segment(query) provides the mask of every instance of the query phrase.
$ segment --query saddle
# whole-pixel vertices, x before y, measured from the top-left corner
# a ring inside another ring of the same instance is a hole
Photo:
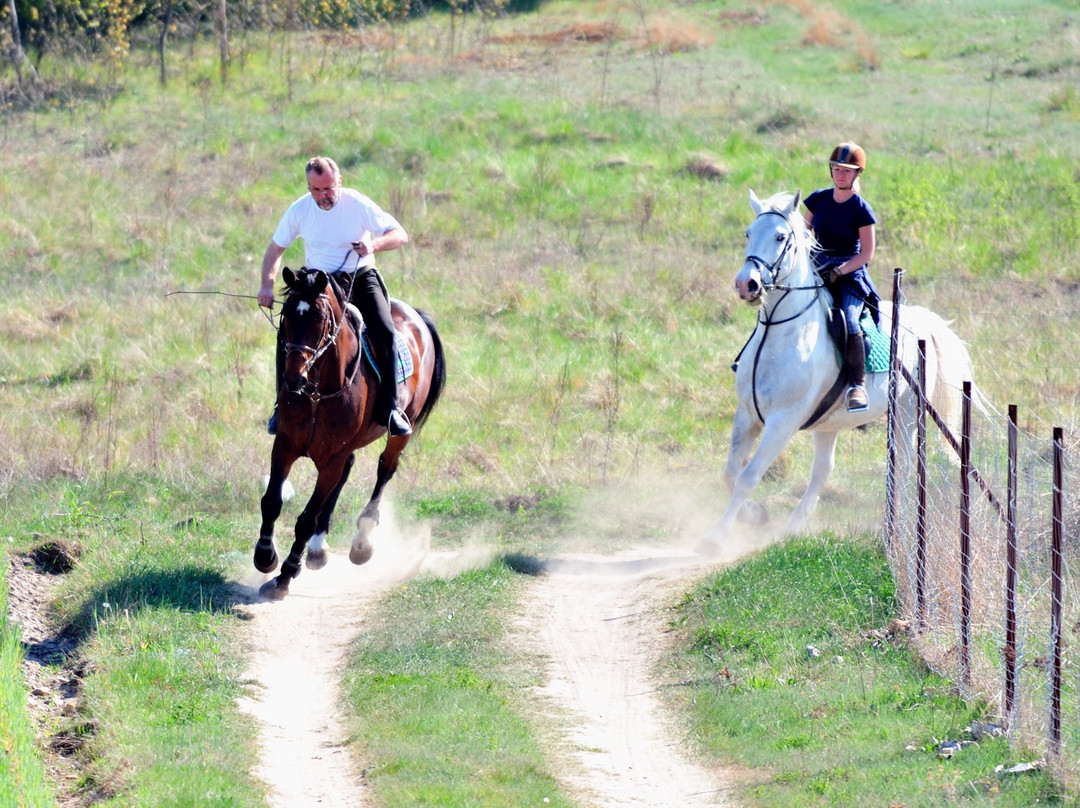
[[[360,342],[363,347],[363,356],[381,383],[382,376],[367,327],[362,318],[359,310],[350,302],[347,307],[353,327],[358,331]],[[399,384],[406,382],[412,375],[414,369],[412,355],[406,342],[400,333],[395,330],[394,339],[394,347],[396,358],[397,377],[395,381]]]
[[[865,306],[859,323],[864,341],[867,373],[878,373],[888,371],[890,358],[890,336],[881,330]],[[842,366],[847,344],[848,334],[845,315],[842,309],[834,307],[829,309],[828,331],[837,353],[838,364]]]

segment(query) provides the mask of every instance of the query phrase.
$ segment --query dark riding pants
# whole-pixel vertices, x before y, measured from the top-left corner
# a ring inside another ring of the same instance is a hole
[[[861,334],[860,322],[865,299],[858,288],[839,283],[835,296],[836,306],[844,312],[847,332],[850,336]]]
[[[397,375],[396,352],[394,342],[395,329],[392,317],[388,293],[378,271],[374,267],[356,272],[353,276],[348,298],[359,310],[365,323],[379,369],[380,382],[375,411],[375,422],[385,424],[392,410],[397,407]],[[349,280],[346,276],[341,281],[344,288],[349,289]]]

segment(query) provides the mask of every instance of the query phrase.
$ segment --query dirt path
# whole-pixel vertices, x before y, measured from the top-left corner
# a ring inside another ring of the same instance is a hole
[[[655,671],[668,643],[664,608],[710,567],[686,550],[643,549],[614,556],[575,556],[546,561],[544,573],[532,578],[515,629],[524,649],[544,661],[545,685],[534,690],[538,714],[563,733],[549,753],[550,765],[582,805],[591,808],[685,808],[689,806],[734,805],[728,791],[743,778],[739,772],[707,768],[690,757],[676,727],[667,718]],[[249,696],[240,705],[259,721],[260,756],[253,771],[266,785],[271,808],[362,808],[367,805],[362,762],[352,758],[341,721],[338,683],[349,641],[362,631],[366,613],[385,592],[423,569],[446,575],[491,559],[487,553],[429,553],[427,536],[409,538],[380,527],[373,559],[361,568],[350,564],[344,554],[333,553],[324,570],[303,570],[283,602],[256,602],[238,608],[250,618]],[[11,605],[30,642],[48,633],[32,621],[47,601],[50,576],[34,572],[28,565],[12,565]],[[43,713],[66,697],[67,681],[41,681],[42,661],[28,660],[28,677]],[[31,650],[44,659],[55,640],[41,640]],[[76,771],[53,767],[58,781],[77,777]],[[243,587],[252,596],[265,577],[257,576]]]
[[[547,683],[539,696],[568,730],[561,752],[570,764],[557,766],[568,788],[586,804],[614,808],[686,808],[690,806],[732,805],[724,796],[732,781],[728,774],[699,765],[686,752],[686,745],[666,715],[656,678],[656,665],[668,647],[664,608],[682,592],[690,579],[707,571],[697,556],[647,549],[609,557],[576,557],[553,561],[528,598],[523,633],[536,638],[536,651],[547,659]]]
[[[348,752],[344,730],[339,720],[339,681],[349,641],[361,631],[366,612],[386,591],[420,571],[427,555],[427,542],[388,539],[382,533],[371,561],[357,568],[343,554],[331,553],[327,566],[317,571],[305,570],[291,583],[289,595],[280,602],[258,602],[243,608],[251,620],[251,663],[245,678],[254,683],[254,695],[241,701],[241,707],[260,720],[260,756],[255,773],[269,788],[271,808],[361,808],[366,804],[361,770]],[[254,591],[268,576],[249,582]]]
[[[654,671],[665,648],[666,624],[662,609],[694,578],[708,571],[699,558],[684,552],[641,550],[614,557],[580,556],[552,561],[533,581],[516,629],[523,642],[546,663],[546,685],[535,693],[541,711],[567,730],[564,742],[551,752],[553,764],[569,790],[588,806],[668,808],[732,804],[724,798],[732,780],[693,761],[665,714]],[[340,723],[336,682],[348,641],[362,630],[365,612],[383,592],[421,570],[455,565],[451,557],[427,555],[426,545],[381,535],[372,561],[362,567],[352,566],[343,555],[334,555],[324,570],[301,572],[285,601],[250,605],[253,658],[248,676],[256,684],[256,695],[242,705],[261,722],[261,757],[255,773],[268,785],[273,808],[312,806],[355,808],[365,805],[362,762],[351,760]]]

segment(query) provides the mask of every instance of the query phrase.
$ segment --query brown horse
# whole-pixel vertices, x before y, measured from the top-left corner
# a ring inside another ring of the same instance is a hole
[[[262,522],[254,553],[254,566],[262,573],[272,573],[279,563],[273,539],[274,526],[282,507],[282,486],[297,458],[310,457],[318,473],[314,491],[295,524],[295,539],[277,577],[264,584],[259,594],[281,600],[287,593],[290,581],[300,573],[300,559],[307,547],[307,567],[317,570],[326,564],[325,542],[336,504],[354,463],[355,452],[387,433],[386,427],[372,422],[378,379],[362,347],[360,314],[350,306],[336,281],[323,271],[305,269],[294,271],[286,267],[282,272],[287,292],[279,320],[286,351],[285,373],[278,400],[278,430],[272,449],[269,482],[261,502]],[[395,326],[411,357],[411,373],[399,386],[398,399],[413,425],[412,435],[389,437],[379,458],[376,483],[369,501],[359,517],[349,559],[356,564],[366,563],[374,552],[368,535],[379,522],[379,504],[383,490],[396,471],[401,454],[412,436],[418,433],[438,401],[445,382],[445,361],[441,341],[431,317],[399,300],[390,301]],[[403,355],[401,364],[408,370],[409,360]]]

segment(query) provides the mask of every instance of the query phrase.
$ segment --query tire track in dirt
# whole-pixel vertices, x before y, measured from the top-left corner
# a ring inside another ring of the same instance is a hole
[[[747,777],[733,768],[710,767],[692,758],[660,695],[656,669],[670,642],[663,610],[714,564],[686,551],[645,549],[609,556],[572,556],[542,562],[544,572],[531,581],[511,639],[545,663],[544,683],[533,692],[549,738],[548,721],[563,735],[547,753],[551,770],[557,772],[568,791],[590,808],[680,808],[735,805],[730,791]],[[491,552],[428,553],[429,537],[411,538],[380,528],[373,559],[359,568],[333,552],[324,570],[303,570],[282,602],[257,601],[241,608],[250,620],[251,661],[245,678],[251,690],[240,706],[260,722],[260,757],[252,772],[267,785],[270,808],[362,808],[367,804],[362,762],[350,753],[341,713],[339,684],[349,643],[362,631],[367,611],[389,590],[421,571],[447,575],[491,561]],[[251,597],[266,577],[261,576],[244,589]]]
[[[253,773],[267,785],[270,808],[361,808],[367,804],[361,767],[349,752],[345,730],[340,719],[340,681],[349,642],[360,633],[369,608],[390,589],[419,572],[427,557],[427,540],[409,541],[380,532],[372,560],[360,567],[351,564],[345,555],[331,553],[326,568],[314,571],[305,569],[292,583],[284,601],[258,601],[241,608],[250,620],[251,661],[245,677],[252,694],[240,700],[241,708],[259,720],[260,728],[260,756]],[[261,576],[251,584],[249,594],[256,598],[257,587],[271,576]]]
[[[682,808],[733,804],[727,794],[738,779],[732,771],[709,768],[693,759],[663,704],[656,680],[656,668],[669,644],[663,608],[685,590],[692,579],[708,571],[699,557],[662,550],[644,550],[612,557],[582,556],[547,562],[545,573],[534,584],[518,629],[546,663],[546,683],[537,694],[558,724],[567,728],[562,750],[553,754],[566,758],[566,765],[554,765],[568,789],[588,804],[608,808]]]

